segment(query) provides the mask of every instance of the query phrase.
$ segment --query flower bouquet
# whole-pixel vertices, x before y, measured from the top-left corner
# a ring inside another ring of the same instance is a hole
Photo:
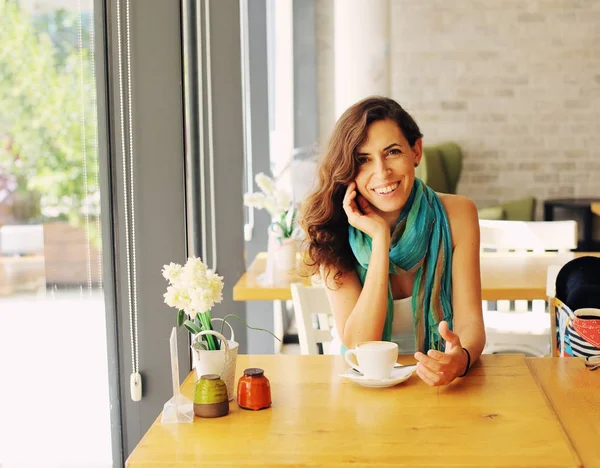
[[[171,263],[163,267],[162,274],[169,283],[164,298],[166,304],[178,310],[177,319],[177,326],[183,325],[192,335],[197,335],[206,330],[212,330],[211,310],[215,304],[222,302],[223,278],[210,269],[198,257],[190,257],[184,266],[176,263]],[[198,346],[210,350],[220,350],[220,345],[213,335],[207,334],[202,336]]]
[[[234,318],[242,322],[249,329],[265,331],[277,339],[270,331],[259,328],[251,327],[234,314],[229,314],[222,318],[211,318],[211,309],[218,303],[222,302],[223,278],[210,269],[198,257],[189,257],[185,265],[174,263],[163,266],[162,274],[169,283],[164,298],[164,302],[177,310],[177,325],[185,327],[193,335],[191,347],[196,358],[196,370],[198,379],[205,374],[217,374],[221,376],[227,385],[229,400],[233,398],[234,378],[236,358],[239,345],[235,340],[233,329],[226,319]],[[223,327],[228,324],[231,334],[231,339],[227,340],[223,335]],[[213,321],[222,321],[220,333],[213,329]]]
[[[271,223],[269,227],[269,237],[275,241],[273,247],[270,241],[269,255],[274,254],[276,264],[280,270],[290,270],[295,267],[296,255],[296,242],[299,237],[300,229],[296,222],[298,210],[287,191],[277,188],[274,180],[263,173],[258,173],[255,178],[256,182],[262,193],[248,193],[244,195],[244,205],[251,207],[267,210],[271,217]]]

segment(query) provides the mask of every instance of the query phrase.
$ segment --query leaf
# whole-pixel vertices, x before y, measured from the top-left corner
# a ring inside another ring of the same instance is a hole
[[[201,332],[201,328],[192,321],[190,320],[186,320],[183,324],[188,331],[193,334],[197,334]]]
[[[281,342],[281,339],[268,330],[261,328],[254,327],[250,326],[242,319],[236,315],[234,314],[227,314],[223,319],[221,330],[221,335],[223,332],[224,326],[227,318],[230,317],[236,318],[236,319],[244,324],[247,328],[258,331],[263,331],[268,333],[276,339]]]
[[[179,327],[184,323],[186,315],[184,311],[183,310],[179,310],[177,316],[177,326]]]
[[[198,339],[196,339],[192,344],[192,348],[198,350],[209,350],[207,343],[205,341]]]

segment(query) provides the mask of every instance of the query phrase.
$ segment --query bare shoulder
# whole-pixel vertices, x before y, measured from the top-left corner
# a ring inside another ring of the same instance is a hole
[[[353,283],[359,279],[355,271],[346,271],[337,269],[333,267],[329,269],[322,266],[321,265],[320,272],[321,279],[327,290],[332,291],[337,291],[341,289],[349,283]]]
[[[470,218],[477,217],[477,210],[473,200],[461,195],[439,193],[438,195],[440,198],[449,218],[453,217]]]
[[[447,214],[451,230],[454,248],[463,238],[471,239],[475,236],[478,236],[479,231],[478,214],[476,206],[472,200],[464,196],[452,194],[443,194],[438,194]]]

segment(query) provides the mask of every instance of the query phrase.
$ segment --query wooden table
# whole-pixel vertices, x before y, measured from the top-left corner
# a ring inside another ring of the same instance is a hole
[[[247,367],[262,367],[271,383],[272,408],[256,412],[239,409],[235,402],[231,402],[229,416],[216,419],[195,419],[193,423],[162,425],[158,418],[129,457],[126,467],[141,467],[218,465],[233,466],[271,466],[287,464],[297,466],[338,466],[350,464],[357,466],[391,465],[414,466],[536,466],[571,467],[580,466],[580,461],[561,425],[532,376],[522,355],[485,355],[471,370],[469,376],[443,388],[429,387],[415,375],[400,385],[386,389],[363,388],[338,376],[347,368],[342,356],[323,356],[279,355],[257,356],[239,355],[237,366],[237,376]],[[189,376],[181,387],[184,395],[191,397],[193,389],[193,377]],[[405,357],[402,362],[413,362],[413,358]]]
[[[590,207],[591,211],[595,214],[599,216],[600,216],[600,202],[593,202]]]
[[[536,379],[546,395],[585,467],[600,467],[600,371],[590,371],[585,368],[583,358],[555,358],[527,358],[527,363]]]
[[[523,300],[546,299],[546,278],[548,266],[553,265],[563,265],[573,258],[587,255],[600,256],[600,252],[577,252],[562,254],[553,253],[535,254],[517,254],[483,253],[481,257],[482,300]],[[271,301],[292,300],[289,283],[299,281],[310,285],[310,279],[293,274],[283,280],[280,284],[273,286],[262,285],[260,276],[264,273],[266,265],[266,253],[259,253],[255,259],[233,288],[233,299],[237,301],[262,300]]]

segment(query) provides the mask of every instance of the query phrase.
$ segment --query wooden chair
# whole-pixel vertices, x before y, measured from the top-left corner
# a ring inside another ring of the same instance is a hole
[[[559,356],[558,349],[557,339],[556,316],[554,306],[556,284],[556,280],[562,267],[561,265],[552,265],[548,267],[547,276],[546,293],[548,297],[548,308],[550,316],[550,325],[551,347],[550,355],[554,357]]]
[[[319,354],[318,342],[322,344],[323,351],[327,353],[329,344],[332,340],[331,330],[333,323],[333,318],[326,292],[324,286],[306,286],[301,283],[291,283],[291,290],[294,312],[298,334],[301,354]]]
[[[545,300],[533,301],[530,309],[528,301],[515,301],[513,308],[510,301],[497,301],[497,308],[493,311],[491,305],[485,300],[483,304],[487,341],[484,353],[522,352],[528,355],[538,356],[549,355],[551,347],[550,315],[547,311]],[[480,220],[481,248],[483,252],[490,251],[502,252],[507,255],[533,255],[547,251],[566,252],[577,248],[577,223],[573,221],[534,222]]]

